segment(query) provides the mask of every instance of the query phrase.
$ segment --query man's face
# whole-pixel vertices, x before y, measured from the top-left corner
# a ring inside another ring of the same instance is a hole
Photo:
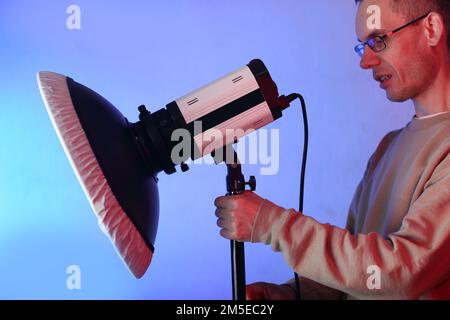
[[[420,21],[384,39],[387,46],[382,52],[375,52],[366,45],[365,52],[361,60],[361,67],[364,69],[371,69],[373,72],[374,79],[380,83],[380,87],[386,91],[388,99],[392,101],[399,102],[415,98],[425,91],[431,84],[437,69],[426,41],[423,25],[423,20]],[[390,4],[390,0],[365,0],[359,6],[356,21],[356,33],[359,40],[364,41],[376,35],[383,35],[409,22],[407,18],[401,14],[393,11]],[[372,5],[377,5],[381,11],[380,29],[372,29],[373,25],[367,23],[372,14],[367,12],[368,7]]]

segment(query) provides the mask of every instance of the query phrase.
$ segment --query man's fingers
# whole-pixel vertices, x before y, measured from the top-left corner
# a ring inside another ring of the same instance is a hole
[[[233,227],[233,222],[230,221],[225,219],[219,218],[217,221],[217,226],[220,226],[218,227],[231,230],[235,229]]]
[[[219,208],[220,206],[221,208],[222,202],[222,198],[224,197],[220,196],[218,197],[214,200],[214,205]]]
[[[231,240],[236,240],[233,238],[233,234],[230,230],[226,229],[221,229],[220,231],[220,235],[225,238]]]
[[[215,211],[215,216],[219,218],[224,218],[224,213],[225,213],[223,209],[219,208],[218,207]]]
[[[228,209],[219,208],[215,210],[215,216],[226,220],[234,220],[236,216],[236,211],[235,211]]]
[[[217,208],[225,208],[227,205],[228,200],[226,196],[220,196],[215,199],[214,204]]]
[[[218,227],[222,228],[220,231],[220,235],[226,239],[235,240],[235,225],[233,220],[231,211],[223,209],[216,209],[215,214],[217,218],[218,216],[217,223],[216,221]]]
[[[246,195],[245,191],[244,194],[239,195],[225,196],[220,196],[215,199],[214,204],[217,208],[224,208],[233,209],[237,207],[238,207],[237,201],[238,203],[239,198],[246,196]]]

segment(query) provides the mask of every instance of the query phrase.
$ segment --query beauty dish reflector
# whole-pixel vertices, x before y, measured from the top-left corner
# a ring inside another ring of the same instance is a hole
[[[69,78],[59,74],[50,72],[38,72],[39,87],[49,115],[64,149],[98,219],[100,227],[109,237],[117,251],[133,274],[138,278],[142,277],[152,260],[159,215],[159,200],[156,176],[156,172],[151,172],[142,160],[134,144],[126,119],[112,104],[95,92]]]

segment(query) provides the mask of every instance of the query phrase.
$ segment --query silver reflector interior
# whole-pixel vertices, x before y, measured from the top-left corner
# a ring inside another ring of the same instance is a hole
[[[153,256],[159,213],[159,200],[156,173],[149,171],[136,148],[126,120],[122,114],[110,103],[98,94],[68,77],[50,72],[39,72],[37,77],[41,94],[54,127],[76,174],[98,219],[100,227],[108,236],[119,254],[132,273],[138,278],[142,277],[150,264]]]

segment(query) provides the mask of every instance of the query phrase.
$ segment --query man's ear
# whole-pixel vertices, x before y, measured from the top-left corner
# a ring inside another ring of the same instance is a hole
[[[437,46],[441,40],[446,40],[444,39],[445,33],[445,27],[444,20],[441,14],[435,12],[431,12],[425,19],[423,23],[425,27],[425,34],[428,44],[433,47]]]

